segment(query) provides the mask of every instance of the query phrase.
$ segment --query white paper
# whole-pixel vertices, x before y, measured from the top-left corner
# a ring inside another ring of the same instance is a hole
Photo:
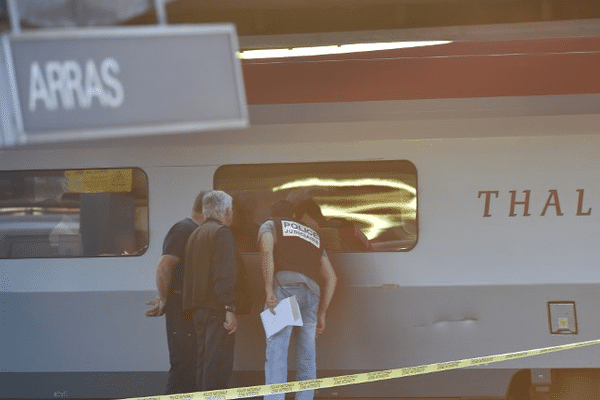
[[[294,326],[302,326],[303,324],[297,300],[295,296],[291,296],[279,302],[274,309],[275,313],[274,315],[269,308],[266,309],[260,314],[267,338],[268,338],[280,331],[287,326],[291,325]]]

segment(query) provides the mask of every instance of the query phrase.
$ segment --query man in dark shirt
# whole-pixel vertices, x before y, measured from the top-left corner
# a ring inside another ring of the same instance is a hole
[[[165,314],[170,366],[166,390],[166,394],[188,393],[196,391],[195,378],[196,352],[196,343],[195,332],[190,312],[184,312],[182,307],[183,297],[183,275],[185,246],[190,235],[204,220],[202,212],[202,200],[205,192],[200,192],[195,200],[190,217],[182,220],[173,225],[165,237],[163,244],[163,251],[156,268],[156,280],[159,296],[153,303],[154,307],[146,311],[146,316],[160,316]]]
[[[235,298],[235,285],[237,277],[236,252],[234,237],[229,227],[233,220],[232,197],[221,191],[213,191],[205,194],[203,201],[203,213],[205,220],[191,235],[186,244],[183,292],[183,309],[192,311],[197,343],[197,354],[196,383],[198,390],[207,391],[227,388],[233,365],[235,331],[237,327],[234,302]]]

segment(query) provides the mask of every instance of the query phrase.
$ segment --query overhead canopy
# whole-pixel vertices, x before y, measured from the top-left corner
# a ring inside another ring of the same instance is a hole
[[[166,4],[166,18],[169,24],[188,24],[224,22],[234,23],[239,36],[274,35],[337,32],[355,32],[425,28],[464,27],[478,25],[507,24],[537,22],[590,20],[600,18],[600,1],[594,0],[372,0],[163,0]],[[158,19],[154,9],[154,0],[0,0],[0,9],[6,18],[7,2],[16,3],[24,24],[34,27],[93,26],[121,24],[132,25],[154,25]],[[5,18],[0,18],[0,23],[6,23]]]
[[[154,0],[26,0],[19,0],[15,2],[22,22],[37,26],[49,28],[56,27],[97,26],[117,24],[148,12],[154,8]],[[8,13],[7,1],[0,1],[0,8],[4,15]],[[162,0],[166,3],[173,0]]]

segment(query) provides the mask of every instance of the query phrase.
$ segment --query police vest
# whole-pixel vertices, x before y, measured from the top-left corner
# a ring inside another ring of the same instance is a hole
[[[285,270],[299,272],[319,283],[321,279],[319,274],[320,266],[320,260],[323,251],[321,247],[320,237],[314,230],[306,226],[295,221],[283,219],[273,219],[276,228],[277,236],[274,251],[274,260],[276,272]]]

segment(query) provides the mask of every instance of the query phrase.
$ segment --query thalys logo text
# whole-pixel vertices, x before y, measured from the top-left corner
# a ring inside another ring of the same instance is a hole
[[[525,190],[521,191],[513,190],[509,191],[510,197],[510,201],[502,200],[500,191],[494,190],[482,190],[478,192],[478,198],[483,199],[483,217],[491,217],[495,214],[499,215],[508,212],[509,217],[521,216],[526,217],[535,214],[542,216],[551,215],[562,216],[566,213],[571,213],[577,216],[590,216],[592,212],[592,208],[586,205],[584,189],[577,189],[574,194],[566,194],[561,192],[559,197],[559,191],[555,189],[550,189],[547,194],[537,196],[545,198],[545,203],[541,209],[534,209],[532,206],[532,197],[531,190]],[[577,199],[577,207],[574,209],[564,209],[561,205],[561,197],[569,196],[569,202],[573,197]]]

